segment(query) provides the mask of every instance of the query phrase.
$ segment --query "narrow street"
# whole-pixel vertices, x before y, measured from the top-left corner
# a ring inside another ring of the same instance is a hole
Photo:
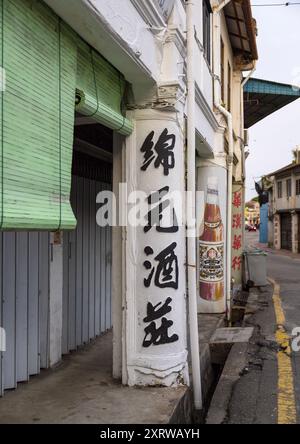
[[[300,353],[291,351],[289,344],[293,329],[300,325],[299,273],[300,257],[286,252],[276,252],[267,248],[268,255],[267,262],[268,277],[273,284],[253,291],[251,296],[254,300],[250,302],[248,312],[246,316],[246,326],[255,326],[255,333],[249,348],[249,364],[241,378],[235,386],[228,411],[227,423],[268,424],[276,423],[289,424],[300,422]],[[252,233],[247,235],[247,244],[252,245],[257,243],[257,235]]]
[[[95,439],[107,439],[170,438],[199,439],[204,425],[249,423],[300,424],[300,289],[300,71],[296,48],[300,48],[300,0],[40,0],[0,0],[1,19],[0,238],[0,424],[95,424]],[[266,250],[247,252],[247,244]],[[133,428],[126,425],[141,425],[141,434]],[[177,425],[175,434],[163,434]]]

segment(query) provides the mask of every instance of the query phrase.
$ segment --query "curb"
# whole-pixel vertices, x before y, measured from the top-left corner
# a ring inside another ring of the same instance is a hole
[[[247,365],[248,361],[247,355],[248,343],[235,343],[232,347],[225,364],[222,374],[218,383],[209,408],[206,420],[206,424],[221,424],[225,422],[227,415],[228,408],[234,386],[241,376],[241,374]]]
[[[220,378],[210,404],[206,419],[206,424],[221,424],[225,423],[227,418],[229,405],[234,387],[240,378],[244,370],[248,364],[248,349],[249,343],[245,342],[243,343],[234,343],[227,358]],[[256,288],[251,288],[246,306],[244,321],[249,317],[253,315],[257,310],[256,302],[258,297],[258,293]]]

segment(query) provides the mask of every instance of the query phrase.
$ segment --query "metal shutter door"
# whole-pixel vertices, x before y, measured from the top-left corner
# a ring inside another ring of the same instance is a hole
[[[103,189],[111,189],[110,185],[101,183],[95,180],[74,176],[73,181],[71,202],[78,221],[77,230],[64,234],[64,263],[63,320],[63,353],[65,354],[88,342],[112,327],[111,314],[111,241],[112,231],[111,227],[101,228],[96,223],[96,194]]]
[[[6,332],[6,352],[2,353],[2,358],[0,364],[0,396],[7,389],[16,388],[18,382],[27,381],[31,375],[39,374],[41,367],[48,367],[48,321],[49,287],[49,233],[8,232],[1,232],[0,237],[0,255],[1,287],[0,320]]]
[[[292,218],[290,213],[286,213],[281,215],[281,248],[284,249],[288,250],[292,250]]]
[[[298,253],[300,253],[300,214],[298,214]]]

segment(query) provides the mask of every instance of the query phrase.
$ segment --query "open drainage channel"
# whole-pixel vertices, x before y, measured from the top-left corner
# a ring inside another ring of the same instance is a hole
[[[212,382],[210,387],[204,399],[203,404],[203,411],[201,417],[200,424],[205,424],[207,415],[208,412],[217,386],[219,382],[226,361],[226,357],[223,364],[211,364],[212,376]]]
[[[203,414],[201,420],[201,424],[205,424],[208,412],[213,398],[224,369],[229,354],[232,348],[235,343],[248,343],[253,333],[253,328],[242,328],[247,303],[249,295],[249,291],[242,291],[233,299],[232,318],[232,322],[231,326],[217,329],[210,341],[211,367],[211,375],[212,375],[210,387],[205,396],[204,403]]]

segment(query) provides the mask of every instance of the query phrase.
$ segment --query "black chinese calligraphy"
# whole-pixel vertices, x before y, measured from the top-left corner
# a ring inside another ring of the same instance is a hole
[[[169,199],[162,200],[169,192],[169,186],[167,186],[155,192],[150,194],[148,198],[148,205],[154,206],[149,212],[146,217],[147,221],[147,224],[144,228],[144,232],[147,233],[155,225],[158,232],[169,233],[173,233],[177,232],[179,228],[177,219],[176,214],[174,208],[171,208],[171,203]],[[169,207],[169,212],[172,213],[172,223],[170,226],[166,227],[161,226],[161,222],[163,218],[163,212]]]
[[[173,325],[173,321],[166,319],[164,316],[172,310],[170,304],[173,300],[170,298],[168,298],[165,303],[159,303],[154,306],[150,303],[148,303],[147,308],[147,316],[142,320],[146,323],[151,323],[144,329],[145,335],[143,343],[143,347],[147,348],[153,345],[159,345],[172,343],[178,341],[179,338],[177,334],[169,336],[168,329]],[[159,328],[156,327],[156,321],[161,319],[161,324]]]
[[[154,267],[149,260],[145,261],[143,265],[147,270],[151,270],[149,276],[144,279],[144,283],[145,287],[149,288],[154,277],[154,285],[159,288],[171,288],[178,289],[178,278],[179,274],[178,259],[177,255],[175,253],[175,249],[178,243],[174,242],[167,247],[158,254],[158,255],[153,259],[159,263]],[[150,256],[154,254],[153,249],[149,246],[147,246],[144,251],[147,256]]]
[[[149,273],[144,280],[145,287],[149,288],[152,283],[159,288],[169,288],[178,289],[179,271],[178,258],[175,252],[178,243],[174,242],[155,255],[156,254],[151,246],[147,246],[144,251],[147,257],[143,264],[145,268]],[[143,153],[143,163],[141,167],[141,171],[146,171],[152,163],[155,169],[162,168],[164,176],[168,176],[171,170],[175,168],[175,155],[174,151],[176,142],[176,136],[169,133],[167,127],[161,132],[156,141],[154,130],[147,136],[141,148],[141,153]],[[143,342],[143,347],[147,347],[176,342],[179,338],[177,334],[170,334],[169,330],[173,325],[173,321],[168,319],[166,315],[172,311],[171,304],[172,300],[169,296],[164,303],[160,302],[154,306],[150,301],[147,305],[147,314],[143,321],[148,324],[144,330],[145,334]],[[171,201],[166,196],[169,192],[169,187],[167,186],[149,195],[147,199],[150,210],[146,216],[146,225],[143,232],[148,233],[155,225],[157,232],[170,233],[174,233],[179,230],[178,223],[175,211],[171,206]],[[170,215],[167,221],[167,215]]]
[[[164,316],[172,310],[170,304],[172,300],[169,296],[163,306],[161,302],[157,304],[154,306],[149,302],[147,305],[147,316],[143,320],[146,324],[153,321],[159,319]]]
[[[164,129],[158,139],[157,143],[154,145],[153,139],[156,132],[153,131],[147,136],[142,146],[141,151],[144,155],[144,161],[141,167],[141,171],[146,171],[154,160],[154,167],[156,168],[163,167],[163,171],[165,176],[169,176],[169,170],[175,168],[175,158],[174,151],[176,140],[176,136],[173,134],[169,134],[167,129]]]

